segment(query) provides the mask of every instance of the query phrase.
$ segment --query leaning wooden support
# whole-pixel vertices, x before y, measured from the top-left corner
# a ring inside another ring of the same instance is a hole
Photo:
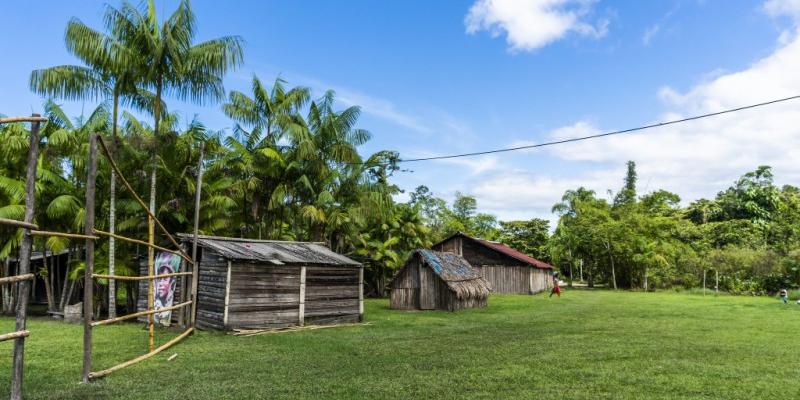
[[[150,243],[143,241],[99,230],[93,229],[94,234],[108,237],[112,237],[119,240],[125,241],[136,244],[149,247],[151,246],[155,249],[160,251],[167,252],[178,255],[183,258],[190,263],[193,261],[182,251],[172,250],[159,246],[155,245],[151,245]]]
[[[292,332],[315,330],[324,329],[343,327],[366,326],[372,325],[371,321],[364,323],[349,323],[329,325],[319,325],[297,326],[280,328],[258,329],[236,329],[231,333],[233,336],[244,337],[254,336],[264,334],[270,334]]]
[[[155,216],[153,213],[141,198],[134,190],[120,170],[113,158],[104,140],[100,136],[100,144],[111,166],[126,188],[140,205],[159,227],[161,230],[168,238],[174,246],[180,250],[185,258],[189,258],[188,254],[183,251],[177,241]]]
[[[90,378],[92,355],[92,335],[93,295],[94,282],[92,276],[94,264],[94,258],[95,240],[86,240],[85,249],[84,295],[83,308],[84,319],[83,356],[83,382],[88,383]],[[85,220],[85,234],[90,237],[95,224],[95,202],[97,167],[97,139],[99,135],[91,133],[89,141],[89,153],[87,167],[86,199],[85,204],[86,211]]]
[[[34,278],[34,274],[28,273],[29,274],[11,276],[2,278],[0,278],[0,284],[8,284],[17,282],[22,281],[32,280]]]
[[[96,274],[92,274],[92,277],[98,279],[110,279],[126,281],[135,281],[152,280],[162,278],[182,276],[188,276],[192,275],[192,272],[179,272],[177,273],[173,273],[157,275],[149,276],[128,276],[116,275]]]
[[[21,122],[47,122],[49,118],[45,117],[38,116],[38,114],[34,114],[34,116],[28,117],[6,117],[0,118],[0,124],[16,123]]]
[[[147,359],[159,353],[177,343],[191,333],[195,329],[191,327],[178,336],[172,339],[166,343],[150,352],[146,354],[120,364],[116,366],[97,372],[91,372],[89,375],[89,379],[94,379],[106,376],[116,371],[134,364]]]
[[[32,224],[35,212],[35,187],[38,163],[40,135],[39,135],[41,116],[34,113],[29,120],[33,120],[31,125],[26,173],[25,192],[25,208],[23,220],[25,224]],[[22,400],[25,335],[14,339],[12,367],[12,376],[10,396],[12,400]],[[18,300],[16,312],[15,331],[26,331],[28,301],[31,286],[30,281],[24,280],[18,284]],[[32,251],[33,239],[30,233],[30,228],[24,228],[19,253],[19,264],[17,274],[24,275],[30,273],[30,260]],[[6,118],[4,122],[10,120]]]
[[[34,236],[57,237],[70,238],[68,239],[91,240],[97,240],[100,238],[93,235],[89,235],[70,233],[47,231],[33,230],[29,233]]]
[[[24,331],[19,331],[0,335],[0,342],[13,339],[27,337],[31,334],[28,330],[22,330]]]
[[[194,216],[193,235],[192,252],[191,256],[193,261],[197,260],[198,235],[199,229],[200,204],[202,187],[203,168],[204,148],[204,142],[200,141],[199,153],[196,187],[195,196],[195,207]],[[196,305],[198,285],[199,275],[199,264],[195,263],[192,266],[192,273],[190,299],[194,301],[190,312],[189,321],[189,326],[195,326],[196,320]]]
[[[121,316],[109,319],[91,322],[91,326],[94,327],[104,325],[111,324],[138,317],[148,315],[169,311],[181,308],[191,305],[193,303],[189,301],[175,305],[155,310],[147,310]]]
[[[22,221],[11,219],[0,218],[0,225],[12,226],[14,227],[30,229],[39,229],[38,225],[33,223],[29,223]]]

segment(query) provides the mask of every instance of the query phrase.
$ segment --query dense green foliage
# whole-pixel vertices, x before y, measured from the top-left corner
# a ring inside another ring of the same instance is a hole
[[[704,274],[720,274],[720,288],[731,292],[756,294],[800,287],[800,274],[798,260],[800,245],[800,195],[794,186],[777,187],[774,183],[771,167],[763,166],[746,174],[712,200],[702,199],[681,208],[677,194],[661,190],[639,196],[636,191],[636,177],[635,164],[629,163],[624,185],[611,204],[583,188],[567,191],[553,210],[561,216],[550,244],[552,258],[568,276],[574,276],[578,265],[582,265],[584,273],[590,284],[601,281],[616,287],[652,289],[658,287],[684,286],[689,287],[701,285]]]
[[[219,333],[200,332],[154,358],[118,372],[91,385],[80,384],[81,326],[36,318],[29,322],[33,335],[27,340],[25,394],[28,399],[112,398],[117,399],[321,399],[494,399],[569,398],[580,399],[637,398],[660,399],[694,398],[723,399],[784,398],[800,390],[794,369],[784,366],[795,354],[796,332],[800,329],[799,306],[780,304],[776,299],[725,296],[597,291],[568,291],[559,299],[542,296],[491,296],[488,308],[457,312],[404,312],[387,309],[387,300],[366,300],[366,320],[373,325],[237,338]],[[148,341],[139,324],[124,324],[95,329],[95,367],[102,368],[143,353]],[[0,331],[10,331],[14,320],[0,317]],[[0,363],[0,376],[10,375],[10,363]],[[158,344],[175,334],[158,332]],[[0,343],[1,352],[9,353],[11,342]],[[8,379],[1,379],[0,391],[7,391]]]

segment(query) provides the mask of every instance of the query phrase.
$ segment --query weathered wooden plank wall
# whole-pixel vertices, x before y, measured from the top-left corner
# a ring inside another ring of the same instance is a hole
[[[419,277],[417,260],[415,259],[396,276],[392,283],[392,290],[390,296],[390,308],[395,309],[419,309]]]
[[[341,323],[348,322],[358,322],[360,318],[360,302],[359,295],[360,291],[359,268],[347,267],[319,267],[311,266],[306,269],[305,304],[305,324]]]
[[[538,269],[532,269],[532,280],[531,294],[533,294],[548,290],[552,287],[552,275],[550,270]]]

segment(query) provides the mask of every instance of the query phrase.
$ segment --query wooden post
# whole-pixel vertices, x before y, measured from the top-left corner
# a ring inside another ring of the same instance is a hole
[[[707,272],[704,268],[703,273],[703,294],[705,297],[706,289],[706,272]]]
[[[199,270],[200,266],[197,260],[198,235],[199,227],[200,206],[202,183],[203,168],[204,148],[204,142],[200,141],[200,154],[199,156],[195,197],[195,208],[194,217],[192,253],[191,255],[193,263],[192,267],[191,290],[191,295],[192,305],[190,311],[189,323],[191,327],[195,327],[197,303],[197,295],[199,276]]]
[[[530,294],[534,294],[534,270],[533,268],[529,268],[529,288],[528,293]]]
[[[154,266],[154,250],[153,246],[155,241],[154,234],[155,197],[156,183],[156,171],[154,165],[151,177],[151,191],[148,220],[148,275],[151,276],[155,275]],[[155,337],[155,329],[154,314],[148,315],[149,351],[153,352],[155,348],[154,335]],[[154,298],[154,282],[148,279],[148,309],[155,309]]]
[[[230,260],[227,263],[226,285],[225,288],[224,308],[223,313],[223,327],[227,328],[228,323],[229,305],[230,297],[231,275],[232,264]]]
[[[84,347],[83,360],[83,382],[88,384],[91,370],[92,352],[92,325],[91,325],[93,314],[93,288],[94,282],[92,277],[94,262],[94,252],[95,244],[94,239],[87,238],[85,246],[84,299],[83,307],[84,315],[84,334],[83,343]],[[97,165],[97,134],[91,134],[89,140],[89,157],[87,167],[87,175],[85,209],[85,234],[88,236],[92,235],[95,222],[95,200]]]
[[[32,122],[26,174],[24,223],[32,225],[35,211],[35,182],[37,170],[40,122]],[[14,339],[12,370],[12,377],[10,398],[16,400],[22,398],[25,335]],[[26,331],[26,323],[28,299],[31,285],[30,281],[25,280],[18,283],[18,293],[15,328],[16,331]],[[30,234],[30,228],[23,228],[23,235],[19,254],[18,275],[28,274],[30,270],[30,260],[33,242],[33,238]],[[32,117],[40,117],[40,114],[33,114]]]
[[[718,295],[719,289],[719,276],[718,271],[719,270],[715,269],[716,280],[715,287],[715,295]]]
[[[363,288],[364,284],[364,269],[363,264],[359,269],[359,322],[363,321],[364,307],[364,292]]]
[[[306,281],[306,267],[302,266],[300,270],[300,284],[299,303],[298,326],[304,326],[305,303]]]

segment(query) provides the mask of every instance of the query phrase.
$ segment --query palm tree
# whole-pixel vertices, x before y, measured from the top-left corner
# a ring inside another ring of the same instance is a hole
[[[176,10],[164,22],[159,20],[154,0],[149,0],[145,8],[140,9],[125,1],[119,10],[108,6],[105,19],[107,26],[115,38],[137,52],[147,66],[143,79],[146,86],[154,91],[155,99],[153,109],[155,145],[162,134],[160,127],[163,112],[162,97],[166,94],[170,94],[182,100],[188,100],[198,103],[221,100],[224,95],[222,78],[225,73],[241,64],[243,56],[241,39],[236,36],[227,36],[196,44],[192,44],[196,33],[196,20],[188,0],[182,0]],[[155,147],[153,148],[150,195],[150,212],[156,213],[155,199],[156,179]]]
[[[90,28],[77,18],[73,18],[68,22],[65,37],[67,50],[83,62],[85,66],[64,65],[33,71],[30,78],[30,86],[33,91],[40,94],[68,100],[83,100],[110,99],[112,103],[112,148],[116,151],[118,117],[120,102],[125,106],[130,106],[138,110],[149,110],[154,100],[152,94],[142,88],[143,75],[146,67],[140,54],[128,47],[126,41]],[[112,169],[110,180],[110,196],[109,231],[115,234],[116,200],[116,176]],[[116,292],[113,280],[109,286],[109,317],[116,317]],[[114,238],[109,238],[109,273],[115,275],[115,247]],[[114,31],[113,27],[109,27],[109,31]]]

